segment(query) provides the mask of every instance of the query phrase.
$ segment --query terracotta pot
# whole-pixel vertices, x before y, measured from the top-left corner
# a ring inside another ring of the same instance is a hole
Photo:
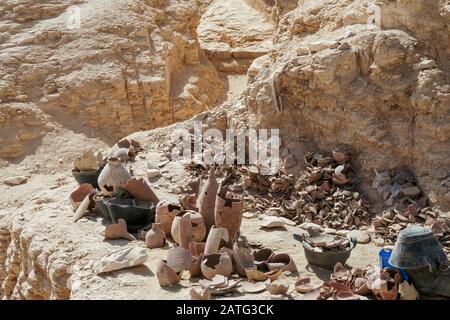
[[[70,194],[70,201],[74,210],[78,209],[78,208],[83,200],[89,195],[96,192],[96,191],[91,184],[82,184],[74,191]],[[93,209],[92,205],[90,204],[89,210]],[[95,202],[94,205],[95,207]]]
[[[180,272],[184,270],[188,270],[192,267],[193,263],[192,255],[190,254],[189,250],[185,249],[181,247],[175,247],[170,249],[169,249],[167,253],[167,262],[168,266],[172,268],[176,273]]]
[[[208,286],[205,288],[192,288],[190,291],[190,295],[192,300],[199,300],[201,301],[210,300],[211,296],[211,291]]]
[[[287,254],[275,254],[267,261],[267,265],[270,271],[278,270],[290,272],[296,272],[297,268],[293,259]]]
[[[139,200],[152,202],[156,205],[158,202],[159,204],[159,199],[154,192],[150,187],[145,181],[145,180],[141,178],[142,179],[136,180],[138,179],[130,179],[125,183],[120,186],[120,187],[128,192],[134,197]]]
[[[200,277],[202,274],[201,268],[201,264],[203,259],[203,254],[202,252],[199,256],[193,257],[193,263],[191,267],[190,266],[189,271],[191,275],[191,277]]]
[[[147,232],[145,237],[145,241],[147,245],[147,247],[152,249],[155,248],[160,248],[164,246],[165,245],[166,237],[164,232],[161,227],[161,224],[157,223],[153,223],[152,225],[152,229]]]
[[[186,210],[196,211],[198,210],[197,205],[197,195],[195,194],[189,194],[182,196],[180,199],[180,203],[183,209]]]
[[[209,172],[209,176],[205,183],[201,186],[200,191],[197,202],[197,207],[199,208],[199,212],[203,218],[206,226],[206,233],[208,234],[210,229],[214,225],[215,221],[214,215],[216,196],[217,191],[219,187],[218,183],[216,179],[214,168],[212,167]]]
[[[189,248],[189,243],[192,241],[199,242],[205,239],[206,232],[206,228],[202,217],[199,213],[192,211],[181,211],[178,215],[173,221],[171,231],[173,239],[179,244],[185,248]]]
[[[243,199],[239,199],[227,198],[226,195],[227,189],[222,186],[217,194],[216,198],[214,215],[215,219],[215,225],[218,227],[223,227],[228,230],[229,236],[232,242],[236,239],[239,232],[242,220],[243,213],[244,207]]]
[[[101,192],[97,192],[93,197],[94,202],[97,209],[102,214],[103,218],[111,220],[111,219],[108,208],[106,204],[106,202],[113,198],[103,195],[104,194],[100,191]]]
[[[254,260],[256,266],[265,265],[265,264],[274,254],[272,250],[268,248],[264,248],[253,252]]]
[[[106,202],[111,218],[115,224],[119,220],[117,219],[123,218],[127,223],[128,231],[131,233],[135,233],[144,228],[150,225],[150,224],[154,218],[155,205],[150,202],[142,201],[131,198],[127,199],[113,199]]]
[[[182,211],[181,206],[170,202],[166,200],[162,200],[157,204],[155,218],[155,222],[160,223],[163,230],[167,236],[171,235],[171,229],[174,218]]]
[[[109,158],[107,163],[100,174],[98,180],[98,185],[101,190],[107,193],[106,188],[108,186],[113,187],[117,187],[122,185],[133,179],[127,169],[123,166],[121,161],[117,158]]]
[[[275,282],[267,283],[266,282],[266,287],[270,294],[275,295],[286,295],[289,289],[289,284],[285,281],[273,281]]]
[[[229,244],[229,238],[227,229],[223,228],[219,228],[214,226],[210,229],[206,242],[204,254],[207,255],[214,254],[218,252],[220,248]]]
[[[204,253],[205,248],[206,244],[205,242],[197,242],[191,241],[189,244],[189,249],[192,255],[196,257],[199,256]]]
[[[237,242],[233,246],[233,256],[235,263],[236,270],[239,275],[243,277],[247,277],[246,269],[256,269],[256,266],[254,262],[254,257],[250,248],[245,247],[241,247]]]
[[[161,287],[173,286],[174,285],[178,284],[181,280],[180,276],[171,268],[168,266],[166,261],[164,260],[163,260],[158,263],[156,275],[159,283]]]
[[[232,272],[233,268],[232,259],[230,255],[226,252],[221,252],[209,255],[205,255],[201,264],[201,270],[204,277],[210,280],[217,275],[222,275],[226,277],[230,276]]]
[[[125,220],[121,219],[119,219],[117,224],[115,224],[107,225],[105,229],[105,238],[108,239],[112,240],[119,239],[126,239],[132,241],[136,240],[136,238],[129,233],[127,229],[127,225]]]

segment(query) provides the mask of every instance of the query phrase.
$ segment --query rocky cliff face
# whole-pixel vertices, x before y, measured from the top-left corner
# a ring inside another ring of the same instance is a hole
[[[48,115],[47,124],[53,122],[69,128],[76,132],[92,132],[104,139],[115,139],[139,130],[149,129],[183,120],[215,104],[223,95],[222,83],[218,80],[216,71],[200,49],[197,39],[196,30],[199,18],[194,1],[142,1],[122,0],[118,1],[96,0],[86,1],[63,0],[47,2],[21,1],[19,5],[14,1],[3,1],[0,5],[0,109],[1,157],[15,157],[25,154],[27,143],[39,137],[43,125],[36,123],[30,129],[27,123],[21,122],[22,116],[10,111],[17,108],[17,103],[22,103],[34,115],[43,114]],[[26,133],[18,135],[10,134],[13,126],[21,126]],[[78,14],[80,23],[78,27],[70,18]]]
[[[450,27],[449,8],[444,1],[384,1],[378,4],[380,9],[381,28],[366,23],[373,10],[371,1],[300,1],[298,7],[280,18],[275,38],[276,45],[271,58],[263,57],[266,61],[246,91],[245,102],[251,117],[262,127],[279,127],[287,143],[301,138],[312,142],[319,148],[328,148],[341,144],[351,146],[358,155],[358,162],[365,175],[365,182],[370,182],[376,169],[380,170],[407,167],[417,175],[420,183],[435,204],[447,209],[450,204],[449,182],[435,173],[438,168],[448,172],[450,152],[450,130],[449,33]],[[423,29],[424,18],[428,23]]]
[[[69,172],[73,158],[83,149],[95,148],[109,151],[107,143],[136,131],[134,137],[143,142],[146,154],[136,162],[136,176],[145,177],[146,162],[159,163],[167,149],[157,143],[175,127],[144,131],[183,120],[214,106],[225,94],[220,74],[247,74],[249,83],[243,95],[236,101],[229,101],[216,110],[208,125],[219,128],[248,126],[281,129],[283,148],[299,160],[310,149],[329,149],[344,144],[353,149],[358,171],[363,177],[363,189],[376,200],[369,187],[375,171],[405,167],[411,169],[433,204],[447,211],[450,207],[450,9],[446,1],[432,0],[401,1],[339,0],[245,0],[222,1],[206,0],[61,0],[57,1],[5,0],[0,3],[0,157],[11,161],[0,161],[0,181],[12,175],[29,176],[27,184],[12,187],[0,183],[0,297],[6,299],[151,298],[181,299],[188,296],[187,289],[176,292],[160,290],[153,272],[157,262],[165,253],[149,249],[151,257],[143,269],[101,277],[92,272],[92,262],[124,242],[103,242],[101,218],[90,216],[74,225],[67,195],[77,186]],[[187,183],[185,171],[171,162],[169,168],[155,186],[169,195]],[[290,236],[277,232],[275,245],[250,222],[243,222],[246,233],[256,241],[297,251]],[[369,256],[376,263],[378,248],[369,245],[357,247],[352,255],[353,263],[365,265]],[[81,11],[81,29],[71,29],[66,26],[73,4]],[[375,3],[379,6],[381,29],[366,22],[371,15],[377,23]],[[305,264],[303,257],[295,256],[297,265]],[[301,174],[301,166],[296,166],[294,174]]]

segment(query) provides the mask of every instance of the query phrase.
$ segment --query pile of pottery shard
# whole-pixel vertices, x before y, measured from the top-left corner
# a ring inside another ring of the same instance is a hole
[[[312,222],[321,226],[338,230],[343,229],[351,230],[360,228],[369,224],[371,216],[366,207],[358,192],[354,191],[354,187],[358,182],[358,177],[349,162],[351,155],[349,151],[333,151],[331,156],[324,156],[318,153],[308,153],[305,158],[306,169],[306,173],[301,177],[296,199],[292,206],[294,210],[291,219],[299,223]]]
[[[134,140],[123,139],[117,143],[117,148],[105,159],[99,152],[96,156],[93,151],[89,151],[74,161],[74,167],[72,174],[80,185],[70,196],[71,203],[75,211],[74,218],[75,223],[86,214],[92,212],[100,212],[107,221],[112,220],[112,224],[107,225],[105,231],[105,239],[121,239],[136,240],[132,233],[138,233],[149,226],[154,215],[156,205],[159,201],[158,197],[144,180],[133,178],[128,165],[134,160],[137,154],[143,150],[139,143]]]
[[[405,170],[397,170],[393,172],[386,171],[380,173],[376,172],[372,187],[377,190],[383,198],[388,208],[379,216],[375,218],[373,223],[376,235],[384,240],[386,244],[393,244],[397,238],[398,233],[410,225],[416,224],[429,226],[440,241],[446,253],[450,254],[450,222],[447,218],[439,217],[442,215],[435,209],[427,206],[429,201],[421,189],[417,186],[415,177],[409,172]]]
[[[288,254],[277,254],[267,247],[253,252],[245,237],[240,235],[240,229],[244,208],[243,199],[233,195],[223,183],[218,183],[215,174],[215,169],[211,167],[207,179],[200,186],[195,208],[190,204],[191,210],[186,210],[180,206],[163,201],[158,204],[156,211],[156,225],[165,236],[171,236],[177,245],[168,250],[166,259],[159,262],[156,274],[161,287],[173,286],[179,283],[185,271],[189,271],[190,278],[202,278],[190,293],[192,299],[208,300],[212,295],[231,294],[237,290],[250,293],[255,293],[267,290],[277,293],[280,289],[278,284],[283,282],[282,278],[294,273],[297,269],[294,262]]]
[[[304,294],[302,299],[307,300],[355,300],[368,299],[364,296],[373,296],[379,300],[397,300],[398,298],[402,300],[414,300],[419,299],[419,294],[414,287],[404,280],[398,271],[387,269],[383,270],[370,266],[363,268],[348,269],[338,262],[334,267],[334,271],[331,275],[330,280],[321,284],[317,282],[312,281],[308,278],[304,278],[297,281],[296,286],[297,291]]]

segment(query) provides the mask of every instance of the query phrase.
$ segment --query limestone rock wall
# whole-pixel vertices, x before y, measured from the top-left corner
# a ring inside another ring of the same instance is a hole
[[[6,110],[11,103],[22,103],[40,109],[54,121],[77,132],[96,132],[100,137],[116,139],[136,131],[154,128],[188,118],[214,104],[223,97],[223,88],[215,70],[201,50],[197,40],[196,29],[199,18],[195,1],[177,0],[114,0],[69,0],[36,2],[31,0],[18,2],[13,0],[0,2],[0,110]],[[76,4],[80,11],[80,29],[68,28],[67,22],[72,13],[69,8]],[[17,152],[2,152],[1,157],[15,157],[21,153]]]
[[[450,27],[449,8],[443,1],[382,1],[379,5],[381,9],[381,30],[367,24],[369,1],[306,1],[299,1],[298,8],[281,17],[275,37],[276,46],[269,64],[264,64],[246,91],[245,102],[249,112],[250,122],[266,128],[280,128],[286,143],[297,141],[310,141],[320,148],[329,149],[339,144],[350,145],[357,153],[356,161],[364,175],[365,186],[369,185],[376,169],[380,170],[406,167],[413,171],[432,202],[445,209],[450,208],[450,184],[448,178],[443,177],[442,172],[450,173],[450,77],[448,61],[450,44],[448,31]],[[423,20],[430,21],[423,29]]]

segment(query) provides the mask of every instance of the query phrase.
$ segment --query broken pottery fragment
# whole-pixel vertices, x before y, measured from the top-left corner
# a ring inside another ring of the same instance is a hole
[[[219,253],[210,254],[204,256],[201,265],[201,271],[205,278],[210,279],[217,275],[222,275],[226,277],[230,276],[231,272],[232,272],[233,268],[232,258],[228,252],[222,251],[217,252]]]
[[[95,207],[95,202],[93,201],[93,197],[95,193],[90,193],[92,194],[87,195],[81,203],[77,209],[74,214],[73,221],[75,222],[82,218],[85,214]]]
[[[213,226],[210,230],[206,241],[205,252],[204,250],[205,255],[208,255],[217,253],[221,247],[228,245],[230,240],[229,238],[227,229]]]
[[[244,292],[249,293],[259,293],[264,291],[268,288],[266,288],[266,283],[262,281],[258,282],[254,282],[244,281],[245,282],[241,282],[241,288]]]
[[[259,225],[263,228],[267,228],[267,229],[283,227],[285,225],[285,221],[281,217],[273,216],[265,216],[259,223]]]
[[[245,269],[246,275],[249,281],[257,282],[258,281],[265,281],[270,278],[268,276],[268,275],[258,270],[254,269]]]
[[[167,236],[171,236],[171,229],[174,218],[179,214],[182,210],[181,206],[175,203],[172,203],[167,200],[163,200],[158,203],[156,207],[155,218],[155,222],[161,224],[161,227]]]
[[[311,281],[311,279],[309,278],[300,278],[300,279],[296,281],[295,285],[296,291],[300,293],[305,294],[312,291],[317,290],[322,286],[322,283]]]
[[[119,239],[124,239],[132,241],[136,240],[136,238],[129,233],[127,229],[127,225],[125,220],[121,219],[119,219],[117,224],[111,224],[106,226],[105,231],[105,238],[108,239],[112,240]]]
[[[200,242],[204,240],[206,233],[206,227],[202,216],[198,213],[194,211],[181,211],[174,219],[171,230],[172,236],[175,241],[184,247],[189,248],[189,244],[191,241]]]
[[[180,203],[183,209],[186,210],[196,211],[198,210],[197,205],[197,195],[195,194],[189,194],[182,196],[180,199]]]
[[[160,248],[164,246],[165,245],[166,237],[165,232],[161,229],[161,224],[157,223],[153,223],[152,225],[152,229],[148,231],[145,237],[145,240],[147,247],[151,249],[156,248]]]
[[[159,199],[149,185],[142,178],[140,179],[130,179],[125,183],[120,185],[120,187],[128,192],[134,197],[139,200],[152,202],[155,204],[159,203]]]
[[[108,193],[105,187],[117,187],[127,183],[128,181],[132,179],[131,175],[118,158],[109,158],[105,166],[100,174],[98,178],[98,185],[101,190],[106,194]]]
[[[92,150],[91,150],[81,155],[82,156],[74,160],[74,168],[79,171],[83,172],[84,171],[96,171],[102,164],[102,157],[100,152],[96,157]],[[101,159],[101,162],[99,162],[99,159]]]
[[[128,148],[120,148],[114,152],[112,156],[112,157],[117,158],[121,161],[123,162],[128,161],[131,157],[132,154]]]
[[[181,213],[180,212],[179,216],[175,217],[174,222],[173,220],[171,231],[172,237],[178,245],[179,244],[182,248],[188,249],[192,238],[192,225],[189,216]]]
[[[247,277],[246,270],[251,269],[255,269],[256,271],[256,266],[254,262],[254,257],[251,250],[247,247],[239,246],[238,242],[236,242],[233,246],[233,256],[235,263],[236,270],[239,275],[243,277]]]
[[[199,287],[197,288],[192,288],[190,291],[190,295],[192,300],[210,300],[211,298],[211,289],[210,291],[209,287],[203,288]]]
[[[89,195],[96,192],[95,188],[90,184],[81,184],[77,189],[70,194],[70,201],[74,210],[76,210],[80,205],[83,200]],[[89,208],[92,209],[94,208]]]
[[[186,249],[181,247],[176,247],[169,249],[167,253],[167,265],[173,269],[176,273],[178,273],[184,270],[187,270],[191,268],[193,263],[192,255],[190,254],[189,250]]]
[[[189,244],[189,251],[191,252],[192,256],[197,257],[204,253],[205,247],[206,247],[206,243],[204,242],[197,242],[191,241]]]
[[[214,219],[215,219],[214,215],[216,196],[219,185],[216,179],[215,170],[212,166],[209,172],[208,178],[205,183],[201,187],[200,192],[197,201],[197,205],[199,212],[203,218],[206,226],[206,230],[207,234],[211,228],[215,223]]]
[[[125,248],[105,255],[98,260],[94,265],[94,269],[98,275],[99,274],[118,270],[137,266],[143,264],[147,259],[147,254],[144,248]]]
[[[288,254],[284,254],[280,253],[282,254],[276,254],[270,257],[266,264],[271,272],[272,271],[280,270],[283,272],[296,272],[297,268],[293,259]]]
[[[203,259],[203,253],[201,253],[197,256],[193,256],[193,262],[192,266],[188,269],[190,273],[191,277],[200,277],[202,274],[201,267],[201,263]]]
[[[156,275],[159,283],[161,287],[165,287],[172,286],[178,284],[181,280],[180,276],[171,268],[167,265],[167,261],[163,260],[159,262],[158,262]]]
[[[268,261],[274,254],[272,250],[268,248],[264,248],[253,252],[254,260],[256,266],[259,266],[268,262]]]
[[[266,287],[270,294],[275,295],[286,295],[289,289],[289,284],[287,281],[283,280],[275,280],[275,281],[268,283],[266,283]]]
[[[231,241],[234,241],[238,234],[241,226],[244,207],[242,198],[240,199],[230,198],[226,196],[227,189],[221,186],[217,194],[215,202],[215,211],[214,209],[215,225],[218,227],[223,227],[227,229]]]
[[[400,300],[417,300],[420,298],[420,294],[418,292],[414,287],[413,284],[410,284],[406,281],[405,281],[399,285],[399,287],[398,291],[400,295]]]

